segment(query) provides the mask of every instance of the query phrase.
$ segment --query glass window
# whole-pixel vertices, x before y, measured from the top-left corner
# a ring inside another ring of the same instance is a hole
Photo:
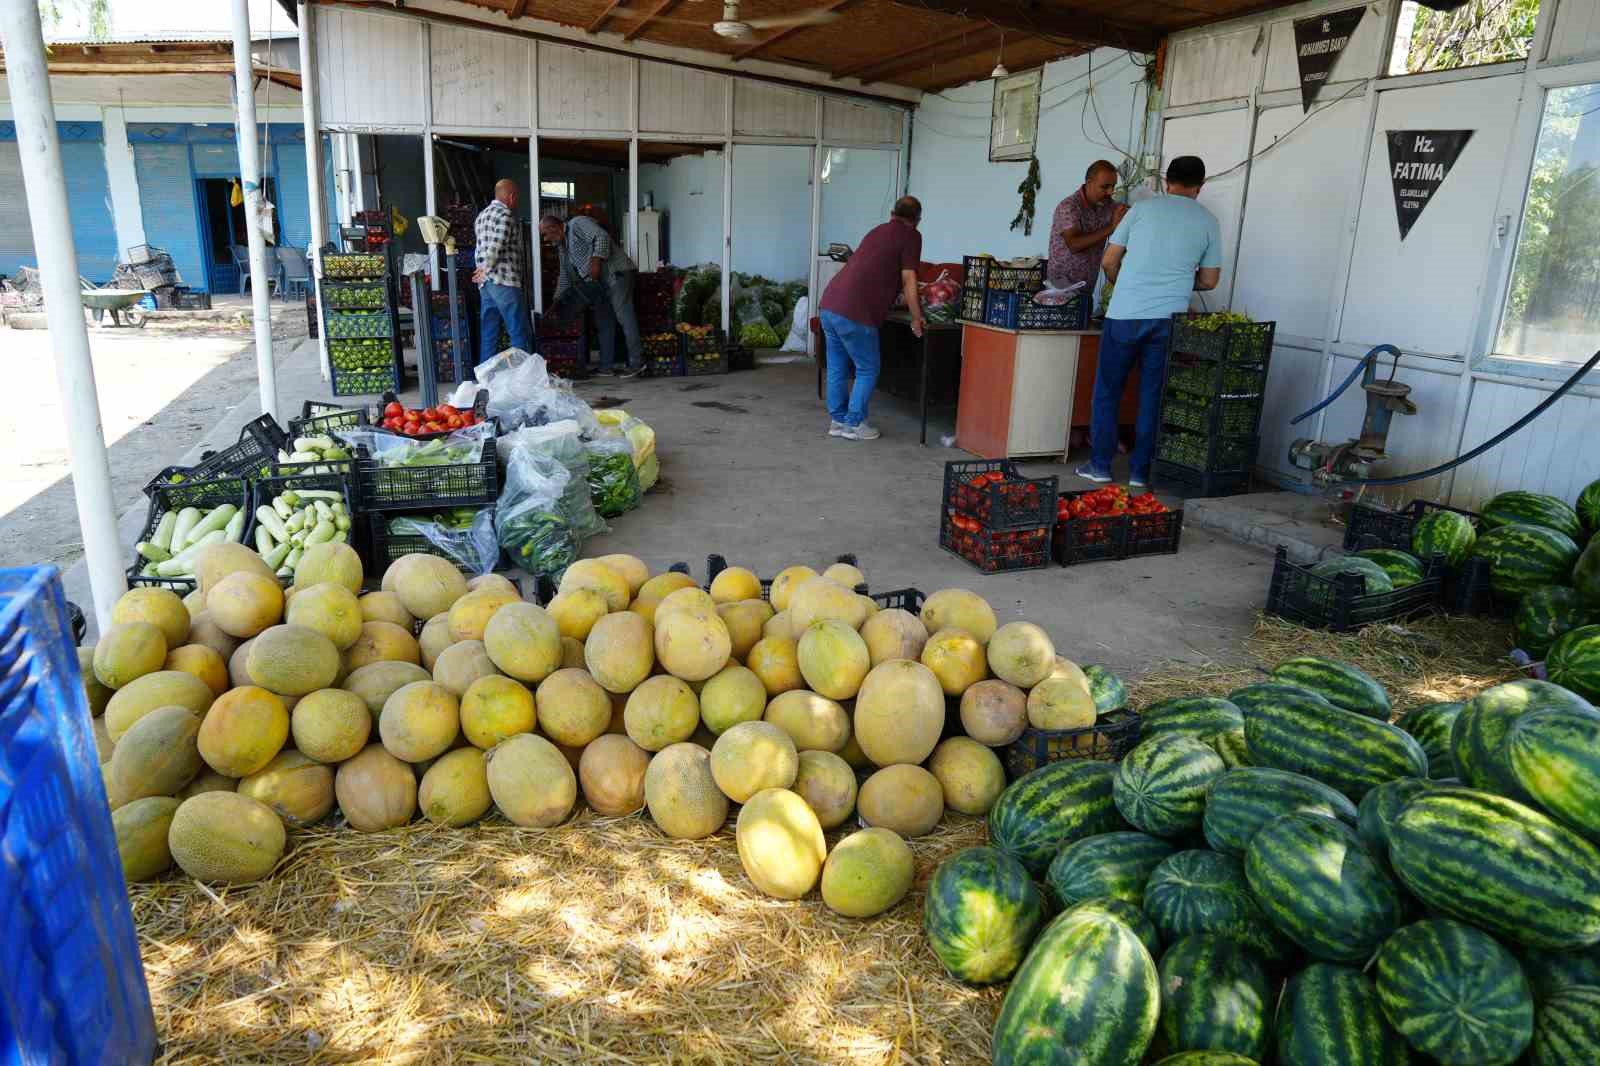
[[[540,182],[540,191],[541,199],[557,199],[570,200],[575,199],[575,182],[570,180],[542,180]]]
[[[1600,344],[1600,83],[1550,90],[1546,98],[1497,348],[1504,355],[1555,362],[1583,362]]]
[[[1471,0],[1452,11],[1440,11],[1406,0],[1401,6],[1388,74],[1397,75],[1446,70],[1526,59],[1534,31],[1540,0]]]

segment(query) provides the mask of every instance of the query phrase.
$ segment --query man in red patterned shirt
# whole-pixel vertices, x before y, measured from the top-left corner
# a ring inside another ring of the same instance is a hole
[[[1100,271],[1101,262],[1107,240],[1129,208],[1111,199],[1118,179],[1117,169],[1107,160],[1098,160],[1088,168],[1084,184],[1056,207],[1052,224],[1047,278],[1052,288],[1065,288],[1082,281],[1086,295],[1091,295]]]

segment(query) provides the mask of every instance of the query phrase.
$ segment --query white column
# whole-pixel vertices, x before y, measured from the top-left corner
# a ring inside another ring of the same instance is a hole
[[[255,222],[262,195],[260,149],[255,107],[248,0],[233,0],[233,40],[237,117],[236,125],[241,178],[245,193],[256,355],[261,406],[264,412],[276,418],[278,414],[278,398],[272,346],[270,307],[271,296],[266,243]]]
[[[535,314],[542,315],[544,311],[543,300],[542,236],[537,226],[541,217],[539,138],[536,129],[529,137],[530,188],[527,192],[530,205],[530,213],[534,222],[531,253],[533,285],[533,307]]]
[[[639,140],[636,133],[629,140],[629,192],[628,235],[629,253],[637,265],[639,261]]]
[[[110,628],[112,606],[126,589],[123,552],[118,537],[109,468],[78,277],[79,273],[38,9],[36,0],[0,0],[0,44],[5,49],[6,71],[35,249],[41,270],[59,394],[68,432],[74,491],[99,630]]]
[[[302,116],[305,140],[306,172],[312,248],[309,258],[314,287],[321,274],[320,256],[323,245],[328,240],[323,175],[322,144],[319,129],[319,93],[315,63],[315,14],[307,0],[300,0],[298,17],[299,33],[299,57],[302,87]],[[331,381],[331,367],[324,330],[318,329],[319,360],[323,381]]]
[[[133,154],[127,139],[125,115],[121,107],[106,107],[101,114],[104,137],[104,150],[113,218],[119,253],[146,242],[142,218],[142,209]]]

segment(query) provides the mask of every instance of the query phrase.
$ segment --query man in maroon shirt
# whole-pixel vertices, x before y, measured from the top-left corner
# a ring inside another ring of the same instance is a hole
[[[1083,291],[1092,298],[1107,240],[1128,210],[1127,206],[1112,200],[1118,178],[1118,171],[1108,160],[1098,160],[1088,168],[1084,184],[1056,207],[1052,223],[1047,276],[1050,287],[1064,289],[1076,283],[1083,283]]]
[[[905,195],[894,204],[889,221],[872,229],[823,293],[819,315],[827,346],[827,403],[831,419],[828,435],[851,440],[874,440],[882,434],[866,422],[868,403],[880,371],[879,329],[900,293],[904,294],[914,334],[921,337],[925,328],[918,290],[917,268],[921,259],[922,238],[918,230],[922,209],[918,199]],[[847,388],[847,362],[855,368],[854,386]]]

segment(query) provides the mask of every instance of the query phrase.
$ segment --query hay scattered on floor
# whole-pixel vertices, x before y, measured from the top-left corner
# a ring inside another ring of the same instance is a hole
[[[568,825],[549,831],[519,830],[496,817],[464,831],[420,825],[374,836],[328,827],[293,833],[289,855],[270,879],[257,885],[209,889],[179,875],[131,890],[164,1056],[170,1066],[216,1062],[553,1063],[986,1063],[1001,991],[972,989],[948,978],[927,948],[921,927],[922,889],[943,857],[986,839],[982,821],[954,818],[914,845],[918,879],[912,894],[889,914],[866,922],[839,918],[814,896],[792,904],[756,894],[741,869],[729,827],[704,842],[668,841],[645,816],[602,820],[586,812]],[[1323,654],[1358,664],[1388,686],[1398,706],[1462,697],[1513,675],[1504,628],[1490,623],[1440,618],[1337,637],[1264,618],[1244,644],[1244,654],[1263,669],[1292,654]],[[1262,678],[1261,668],[1162,664],[1130,685],[1135,706],[1182,694],[1221,693]]]

